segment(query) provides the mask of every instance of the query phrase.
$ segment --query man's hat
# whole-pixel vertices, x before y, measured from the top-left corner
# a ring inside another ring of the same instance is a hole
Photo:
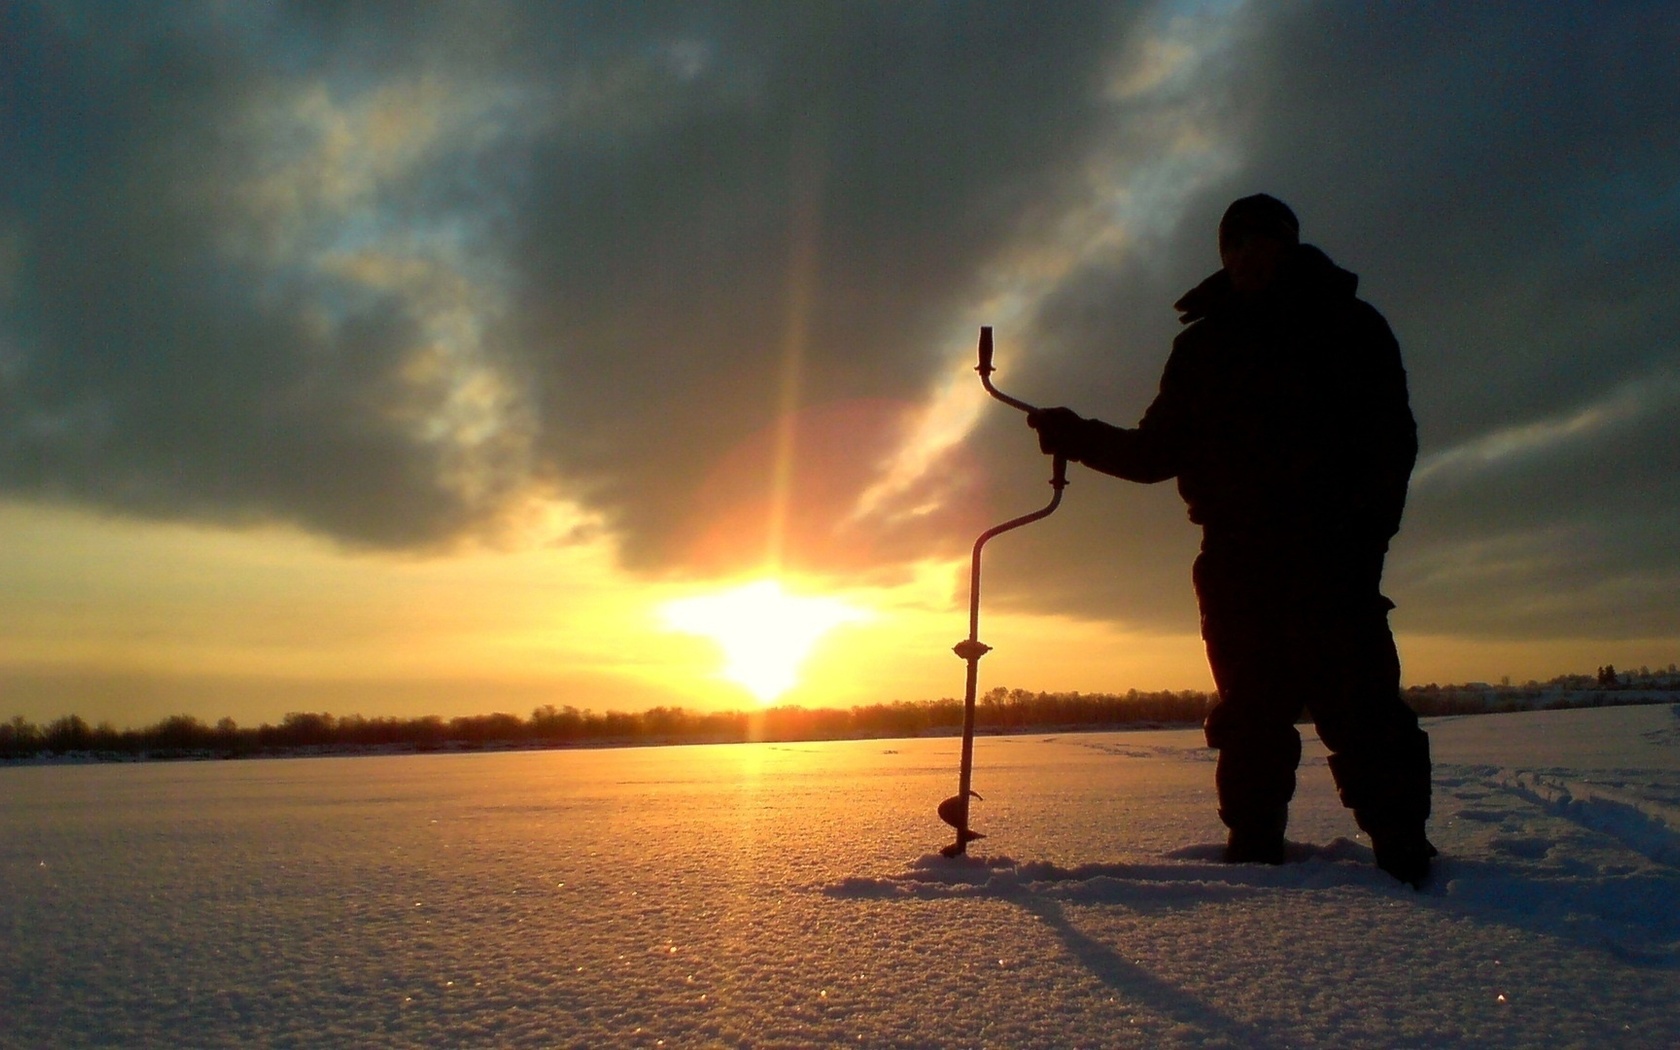
[[[1259,235],[1272,237],[1287,243],[1297,243],[1299,239],[1299,222],[1293,211],[1277,198],[1262,193],[1241,198],[1233,202],[1226,210],[1219,226],[1219,243],[1224,244],[1244,235]]]

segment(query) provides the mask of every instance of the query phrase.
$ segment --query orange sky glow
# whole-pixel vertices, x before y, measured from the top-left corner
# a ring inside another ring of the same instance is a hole
[[[927,562],[898,584],[815,591],[795,580],[681,584],[637,580],[615,567],[608,544],[479,551],[433,558],[354,555],[290,531],[121,522],[66,510],[0,508],[0,577],[7,585],[0,621],[9,710],[39,720],[74,711],[91,720],[142,725],[178,712],[255,724],[293,710],[412,715],[529,709],[546,703],[598,710],[639,710],[658,705],[743,710],[771,701],[817,707],[961,696],[962,664],[949,649],[966,631],[966,561]],[[1050,690],[1207,689],[1210,685],[1199,640],[1192,634],[1130,634],[1107,623],[983,607],[981,637],[997,647],[981,664],[982,689],[1000,685]],[[1516,642],[1500,645],[1401,634],[1410,680],[1464,681],[1507,666],[1550,675],[1590,665],[1603,647]],[[1635,641],[1611,652],[1625,666],[1658,659]]]

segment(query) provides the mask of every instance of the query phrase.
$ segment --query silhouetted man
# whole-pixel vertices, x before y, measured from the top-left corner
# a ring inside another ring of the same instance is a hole
[[[1295,722],[1305,707],[1331,752],[1329,761],[1342,800],[1370,838],[1379,866],[1405,882],[1421,886],[1435,851],[1424,834],[1431,800],[1428,738],[1399,694],[1399,661],[1386,616],[1393,605],[1378,590],[1388,542],[1398,529],[1418,444],[1398,345],[1382,315],[1355,296],[1357,278],[1299,239],[1297,216],[1278,199],[1259,194],[1233,202],[1219,226],[1220,269],[1175,303],[1187,327],[1175,340],[1156,397],[1136,429],[1123,429],[1055,407],[1029,415],[1043,449],[1129,481],[1152,483],[1176,477],[1191,520],[1203,527],[1203,546],[1192,570],[1207,652],[1220,697],[1204,723],[1208,744],[1219,751],[1216,778],[1221,818],[1230,830],[1225,857],[1230,862],[1280,863],[1301,745]]]

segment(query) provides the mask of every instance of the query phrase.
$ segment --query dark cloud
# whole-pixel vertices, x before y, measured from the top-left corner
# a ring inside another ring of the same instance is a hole
[[[919,396],[940,361],[932,350],[952,307],[1030,209],[1054,198],[1089,132],[1104,62],[1125,28],[1110,5],[687,4],[627,10],[606,4],[312,4],[241,13],[221,6],[181,7],[167,24],[74,5],[7,6],[6,169],[0,199],[9,257],[0,482],[8,491],[164,516],[286,520],[356,544],[423,546],[487,526],[534,485],[582,497],[624,537],[627,558],[643,567],[670,566],[692,537],[694,487],[721,456],[765,427],[780,407],[790,338],[803,347],[797,405]],[[475,315],[471,334],[438,334],[461,311]],[[427,108],[443,112],[443,129],[424,129]]]
[[[1099,113],[1094,104],[1114,28],[1084,5],[978,5],[960,12],[930,6],[842,5],[817,15],[797,4],[744,38],[728,32],[712,37],[691,82],[678,84],[680,69],[662,69],[661,108],[639,126],[548,138],[534,145],[517,236],[519,300],[508,341],[526,360],[554,427],[544,432],[544,456],[570,474],[598,479],[597,498],[613,515],[634,564],[669,564],[692,526],[695,473],[721,451],[760,428],[775,410],[791,344],[802,346],[802,403],[815,406],[862,397],[917,398],[944,362],[935,354],[955,307],[975,292],[978,271],[1016,235],[1022,213],[1060,192]],[[855,489],[822,510],[844,517]],[[873,436],[837,436],[865,455]]]
[[[418,544],[463,527],[475,511],[442,482],[438,448],[416,439],[400,414],[425,393],[403,377],[419,343],[418,321],[401,297],[337,275],[238,247],[240,237],[264,238],[257,218],[241,214],[234,198],[259,175],[240,122],[272,81],[267,72],[227,44],[215,25],[123,22],[120,7],[78,17],[74,8],[7,6],[4,120],[6,173],[0,176],[0,221],[9,257],[0,348],[5,413],[0,428],[0,482],[9,493],[75,501],[150,515],[237,521],[280,517],[357,543]]]
[[[948,344],[980,323],[999,323],[1007,389],[1128,423],[1144,410],[1177,325],[1169,303],[1216,264],[1212,228],[1227,200],[1258,189],[1281,195],[1396,327],[1410,368],[1425,457],[1390,579],[1410,625],[1491,634],[1675,633],[1675,612],[1650,583],[1675,580],[1680,527],[1673,431],[1680,317],[1680,27],[1664,5],[1512,6],[981,4],[527,4],[173,5],[167,19],[106,5],[8,4],[0,12],[0,491],[131,513],[225,521],[283,520],[354,545],[417,549],[492,530],[531,493],[562,494],[597,512],[637,569],[720,571],[770,548],[778,460],[794,442],[785,555],[843,572],[964,548],[984,518],[1042,499],[1043,466],[1017,414],[998,406],[919,489],[945,508],[893,533],[848,515],[950,366]],[[1000,545],[995,599],[1182,632],[1194,627],[1186,570],[1196,540],[1169,485],[1142,490],[1079,472],[1060,518]]]

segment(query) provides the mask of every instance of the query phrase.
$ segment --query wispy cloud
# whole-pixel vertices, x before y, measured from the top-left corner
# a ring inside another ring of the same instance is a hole
[[[1624,384],[1594,402],[1545,419],[1497,428],[1424,457],[1413,472],[1412,485],[1420,490],[1434,484],[1472,482],[1477,475],[1507,469],[1512,463],[1546,456],[1572,444],[1590,442],[1617,428],[1634,425],[1652,414],[1673,412],[1680,403],[1680,372],[1667,370]]]

